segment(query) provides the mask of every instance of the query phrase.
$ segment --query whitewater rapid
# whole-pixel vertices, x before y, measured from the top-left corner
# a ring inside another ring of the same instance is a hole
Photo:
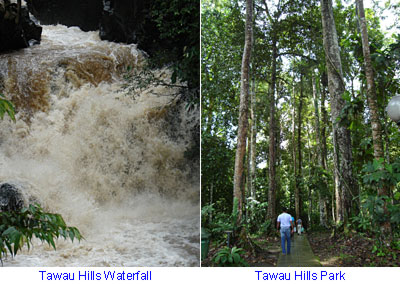
[[[41,44],[27,49],[0,55],[0,90],[18,107],[17,122],[12,122],[7,116],[0,124],[0,182],[10,182],[21,188],[26,199],[36,199],[47,210],[61,214],[69,226],[76,226],[86,238],[80,242],[57,240],[56,251],[37,240],[29,252],[25,249],[14,258],[8,256],[4,261],[4,266],[199,266],[199,165],[186,157],[185,153],[194,143],[191,132],[198,122],[199,114],[197,110],[187,111],[184,104],[177,103],[176,98],[177,89],[157,86],[149,86],[134,97],[127,93],[125,75],[127,71],[141,69],[147,56],[134,46],[100,41],[97,32],[83,32],[77,28],[59,26],[44,26]],[[169,70],[159,70],[157,75],[167,77]]]

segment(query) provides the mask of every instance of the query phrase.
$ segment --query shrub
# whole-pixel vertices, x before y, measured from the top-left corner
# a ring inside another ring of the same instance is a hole
[[[55,239],[61,238],[75,240],[73,239],[81,240],[82,236],[77,228],[73,227],[68,227],[60,214],[56,214],[44,212],[40,205],[30,205],[18,211],[6,212],[0,212],[0,261],[2,261],[2,256],[7,255],[7,251],[14,257],[22,248],[26,244],[29,250],[31,248],[33,236],[50,245],[56,250]]]
[[[241,248],[233,247],[232,249],[228,247],[224,247],[217,252],[213,259],[214,264],[217,266],[227,267],[231,267],[248,266],[248,263],[243,259],[241,255],[244,254],[244,250]]]

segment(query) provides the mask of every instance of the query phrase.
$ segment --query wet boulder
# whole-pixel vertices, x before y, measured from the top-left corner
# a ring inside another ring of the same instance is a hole
[[[21,192],[15,185],[8,183],[3,183],[1,184],[0,185],[0,211],[16,211],[21,209],[24,205],[24,201],[23,196]]]
[[[28,47],[33,44],[40,43],[41,38],[42,28],[34,23],[29,16],[29,11],[24,7],[18,7],[18,5],[14,3],[8,3],[4,4],[0,4],[0,52],[19,49]]]

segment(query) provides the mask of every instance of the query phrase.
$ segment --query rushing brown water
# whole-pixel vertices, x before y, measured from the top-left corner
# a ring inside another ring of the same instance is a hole
[[[76,28],[67,28],[63,26],[44,26],[41,45],[0,56],[0,91],[13,101],[18,108],[17,123],[11,122],[8,117],[0,122],[0,182],[11,182],[23,189],[26,198],[35,198],[49,211],[61,213],[69,225],[78,227],[86,239],[78,243],[58,240],[56,252],[46,245],[36,242],[30,251],[25,250],[13,259],[9,257],[4,261],[4,266],[199,266],[199,182],[198,165],[191,164],[183,155],[193,142],[188,133],[198,119],[199,111],[188,112],[183,108],[174,104],[174,90],[163,87],[149,87],[134,99],[121,87],[125,82],[122,78],[127,67],[140,69],[146,57],[134,46],[100,41],[96,32],[83,32]],[[161,76],[169,71],[160,71]]]

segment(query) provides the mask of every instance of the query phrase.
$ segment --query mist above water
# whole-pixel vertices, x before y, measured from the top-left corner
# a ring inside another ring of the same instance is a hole
[[[133,99],[122,86],[126,83],[123,78],[128,68],[141,69],[146,57],[135,46],[100,41],[96,32],[83,32],[76,28],[58,26],[44,26],[41,45],[0,56],[0,91],[13,101],[18,109],[17,122],[13,123],[7,118],[0,123],[0,181],[17,184],[22,189],[25,198],[39,201],[45,209],[62,214],[68,225],[77,227],[86,238],[78,244],[60,240],[55,251],[37,241],[30,251],[24,251],[13,259],[9,258],[4,261],[5,266],[199,266],[199,167],[183,155],[194,143],[190,134],[198,119],[199,111],[187,112],[184,106],[176,103],[176,90],[164,87],[148,87]],[[169,74],[167,70],[160,71],[160,76]]]

